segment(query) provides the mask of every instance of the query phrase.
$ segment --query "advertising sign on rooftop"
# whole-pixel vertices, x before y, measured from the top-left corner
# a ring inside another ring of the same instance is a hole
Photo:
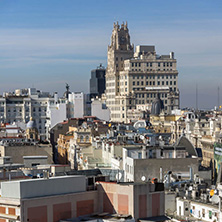
[[[217,171],[218,172],[220,168],[222,160],[222,144],[220,143],[215,143],[214,146],[214,153],[215,167]]]

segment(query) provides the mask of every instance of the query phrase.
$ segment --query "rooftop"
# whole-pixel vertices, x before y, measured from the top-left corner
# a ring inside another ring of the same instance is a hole
[[[33,179],[25,180],[10,181],[1,183],[2,195],[2,197],[7,198],[22,199],[27,198],[31,198],[47,196],[66,194],[86,191],[86,177],[81,175],[76,175],[72,176],[68,176],[56,177]]]

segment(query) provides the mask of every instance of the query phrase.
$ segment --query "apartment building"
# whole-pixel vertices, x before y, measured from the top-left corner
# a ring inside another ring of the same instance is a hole
[[[34,88],[29,88],[27,89],[19,89],[12,93],[4,93],[2,97],[0,97],[0,121],[3,123],[9,123],[11,124],[15,122],[22,122],[27,123],[30,119],[32,117],[36,124],[39,134],[41,140],[46,140],[46,127],[45,125],[47,121],[47,110],[50,104],[54,104],[55,102],[54,98],[47,92],[43,92],[38,90]]]

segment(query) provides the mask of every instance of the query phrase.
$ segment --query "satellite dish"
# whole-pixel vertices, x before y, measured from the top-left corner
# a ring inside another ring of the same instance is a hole
[[[145,137],[142,135],[140,135],[140,139],[143,140],[144,140]]]
[[[188,189],[190,190],[188,191],[190,191],[194,190],[193,189],[192,185],[191,187],[190,185]]]
[[[211,197],[211,202],[215,204],[218,204],[220,200],[220,197],[217,195],[215,195]]]
[[[141,179],[143,182],[147,179],[146,178],[145,176],[142,176]]]

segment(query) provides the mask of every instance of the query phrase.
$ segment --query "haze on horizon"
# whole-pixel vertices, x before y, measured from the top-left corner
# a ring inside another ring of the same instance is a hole
[[[204,0],[190,1],[177,1],[173,0],[165,1],[151,1],[143,0],[136,2],[132,0],[124,1],[104,1],[100,0],[96,1],[85,0],[79,1],[65,0],[61,1],[57,0],[50,1],[46,0],[31,1],[25,0],[12,0],[10,1],[0,1],[0,71],[1,75],[0,92],[13,91],[17,88],[35,87],[43,91],[58,92],[61,96],[65,90],[65,82],[69,83],[71,91],[81,91],[88,92],[89,85],[90,71],[95,68],[101,63],[106,66],[107,62],[107,47],[110,41],[114,21],[128,21],[131,41],[135,45],[155,45],[157,54],[167,54],[174,50],[179,72],[179,87],[181,94],[181,107],[196,107],[196,85],[198,85],[198,108],[212,109],[218,102],[218,87],[220,87],[220,105],[222,101],[222,28],[222,1],[211,1]]]

